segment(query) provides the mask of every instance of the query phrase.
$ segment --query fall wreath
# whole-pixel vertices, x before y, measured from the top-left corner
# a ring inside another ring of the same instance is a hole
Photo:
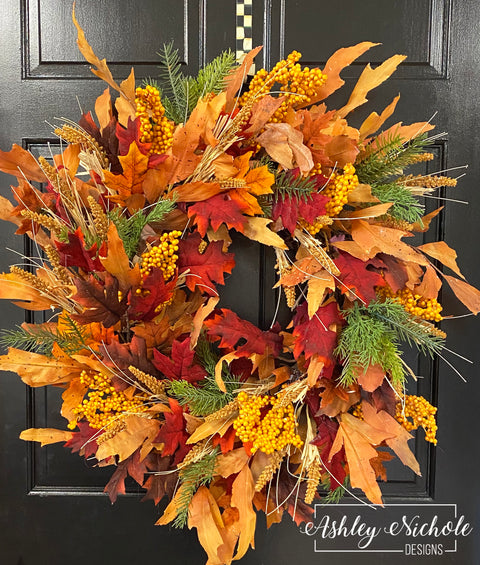
[[[29,429],[20,438],[46,444],[60,442],[83,457],[116,467],[105,490],[114,502],[128,474],[146,490],[146,498],[158,503],[165,495],[170,500],[158,524],[195,527],[211,564],[223,564],[242,557],[254,540],[256,510],[266,512],[268,525],[280,521],[285,510],[297,521],[310,520],[312,501],[331,502],[359,487],[373,504],[383,503],[376,476],[386,478],[384,463],[395,455],[418,475],[421,469],[408,445],[411,430],[423,427],[426,441],[436,444],[435,408],[425,398],[406,394],[406,380],[412,372],[401,357],[400,344],[406,342],[433,356],[443,354],[445,333],[434,325],[442,319],[442,308],[437,299],[443,277],[463,304],[476,314],[480,308],[480,293],[464,281],[455,260],[457,254],[443,241],[414,246],[404,241],[415,232],[425,232],[440,209],[425,215],[420,196],[456,183],[452,178],[403,172],[408,166],[431,160],[429,123],[397,124],[377,133],[394,111],[398,96],[379,114],[373,111],[357,129],[346,122],[351,112],[368,101],[365,95],[388,78],[404,58],[397,54],[373,69],[367,64],[344,107],[327,110],[324,100],[344,84],[339,73],[375,44],[366,42],[336,51],[322,69],[301,68],[296,50],[269,71],[260,69],[240,93],[258,48],[247,54],[240,65],[229,52],[220,55],[194,78],[182,76],[176,51],[167,44],[161,53],[163,65],[159,79],[136,87],[134,73],[118,85],[104,60],[97,59],[74,15],[80,51],[108,86],[95,103],[96,122],[90,112],[55,129],[62,148],[51,160],[34,156],[18,145],[0,155],[0,169],[18,178],[12,193],[17,205],[1,197],[2,216],[35,241],[42,254],[0,276],[0,296],[30,311],[50,311],[47,323],[27,323],[2,333],[2,342],[10,348],[0,359],[0,369],[15,372],[31,387],[51,385],[64,387],[62,409],[69,430]],[[219,287],[235,266],[230,234],[234,231],[275,251],[278,280],[274,291],[292,312],[290,323],[282,328],[275,320],[264,330],[222,306]],[[456,275],[443,274],[439,263]],[[119,94],[113,104],[111,90]]]

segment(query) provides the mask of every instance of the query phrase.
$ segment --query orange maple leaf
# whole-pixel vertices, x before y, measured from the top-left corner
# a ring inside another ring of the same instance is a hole
[[[109,198],[114,202],[128,205],[128,201],[131,196],[135,194],[143,195],[142,185],[148,168],[148,156],[141,153],[136,143],[132,141],[127,155],[118,157],[124,173],[116,175],[108,171],[104,170],[104,184],[111,190],[115,191],[118,195],[110,195]]]

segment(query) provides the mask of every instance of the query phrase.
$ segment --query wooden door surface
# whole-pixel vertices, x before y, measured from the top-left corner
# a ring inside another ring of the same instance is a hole
[[[370,96],[370,103],[353,119],[359,123],[370,110],[382,110],[399,91],[402,95],[395,116],[406,123],[432,118],[439,132],[447,132],[432,143],[435,160],[429,164],[429,173],[469,163],[468,175],[450,193],[441,196],[470,202],[469,206],[449,201],[426,200],[427,210],[446,205],[430,237],[442,237],[459,252],[462,271],[472,284],[480,285],[478,254],[480,195],[479,125],[480,47],[478,40],[479,0],[337,0],[253,0],[252,18],[238,18],[246,0],[77,0],[77,16],[98,56],[106,57],[116,77],[125,77],[133,65],[138,79],[156,75],[158,59],[155,53],[162,44],[173,39],[180,52],[185,72],[193,74],[222,49],[238,47],[236,28],[238,21],[251,29],[253,45],[265,45],[258,64],[269,67],[295,49],[303,53],[303,64],[322,67],[330,54],[338,48],[366,40],[382,43],[343,73],[350,86],[367,61],[377,64],[396,52],[408,55],[407,61],[388,82]],[[57,445],[41,448],[19,441],[18,434],[27,427],[63,427],[56,391],[28,390],[15,375],[2,375],[0,393],[0,561],[1,565],[132,564],[147,562],[203,564],[206,558],[192,531],[153,527],[163,508],[140,502],[141,493],[135,486],[112,507],[103,491],[112,469],[97,469]],[[104,86],[92,75],[77,50],[70,3],[63,0],[3,0],[0,4],[0,149],[7,150],[14,141],[45,157],[57,140],[52,133],[56,118],[79,119],[81,109],[90,110]],[[459,316],[444,322],[449,348],[475,361],[473,366],[449,355],[449,359],[468,381],[464,383],[445,362],[412,358],[419,381],[410,383],[409,392],[423,394],[439,407],[438,448],[430,447],[421,439],[414,445],[423,473],[422,478],[397,466],[389,467],[389,482],[382,487],[387,502],[413,504],[455,504],[468,522],[478,522],[479,489],[475,471],[480,461],[476,439],[479,347],[475,343],[480,327],[447,292],[442,297],[445,313]],[[342,564],[380,563],[387,555],[393,565],[412,560],[403,553],[347,553],[340,550],[321,554],[287,517],[267,533],[263,518],[259,519],[255,550],[246,555],[243,564],[321,563]],[[262,325],[269,325],[274,313],[272,258],[253,244],[239,243],[236,270],[222,299],[242,316]],[[451,551],[435,558],[440,562],[468,565],[480,562],[478,535],[475,530]],[[14,251],[24,252],[21,239],[13,234],[14,228],[1,224],[0,270],[16,261]],[[23,310],[2,303],[0,325],[5,328],[22,322]],[[9,196],[9,178],[0,177],[1,195]],[[346,98],[346,88],[329,105]],[[382,524],[382,513],[378,510],[375,520]]]

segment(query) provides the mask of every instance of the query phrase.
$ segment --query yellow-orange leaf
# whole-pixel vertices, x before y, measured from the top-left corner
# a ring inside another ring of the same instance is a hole
[[[365,219],[374,218],[386,214],[387,212],[394,203],[384,203],[376,205],[366,208],[362,208],[358,210],[351,212],[347,212],[342,214],[342,218],[355,219]]]
[[[240,447],[224,454],[221,454],[217,457],[215,467],[215,472],[225,478],[240,472],[243,467],[248,463],[249,457],[244,448]]]
[[[385,253],[401,259],[405,261],[412,262],[424,266],[428,264],[428,260],[413,248],[400,239],[409,233],[400,230],[377,225],[371,224],[363,220],[352,220],[352,240],[361,247],[371,259],[378,253]]]
[[[9,348],[8,353],[0,357],[0,370],[5,371],[11,371],[17,373],[25,383],[33,387],[66,383],[79,376],[86,367],[62,352],[58,345],[53,352],[55,356],[49,357],[35,353],[12,348]]]
[[[432,266],[427,266],[425,273],[423,276],[421,284],[415,287],[414,294],[418,294],[423,297],[429,299],[436,299],[442,284],[440,279]]]
[[[385,375],[385,371],[380,364],[371,365],[364,371],[360,369],[357,375],[357,380],[364,390],[368,392],[372,392],[378,388],[382,383],[384,379]]]
[[[207,199],[220,193],[222,189],[218,183],[214,182],[208,182],[197,181],[178,186],[171,193],[176,202],[197,202],[207,200]]]
[[[207,437],[215,435],[217,433],[222,437],[228,429],[232,424],[234,419],[237,417],[237,412],[230,415],[221,419],[208,421],[205,422],[198,427],[188,439],[186,442],[187,444],[191,444],[199,442]]]
[[[102,443],[97,450],[96,457],[99,461],[118,454],[119,461],[125,460],[140,447],[140,461],[146,457],[153,447],[152,443],[158,433],[160,425],[159,420],[132,415],[125,417],[122,421],[126,424],[126,428]]]
[[[100,130],[103,131],[105,127],[109,124],[113,114],[112,109],[111,99],[110,92],[109,88],[107,87],[102,94],[96,99],[95,106],[95,112],[100,126]]]
[[[140,270],[138,264],[131,268],[129,260],[124,248],[123,242],[120,238],[115,224],[112,221],[109,226],[107,237],[108,244],[106,257],[100,257],[101,263],[109,273],[116,277],[119,282],[120,290],[125,293],[133,286],[140,284]]]
[[[443,275],[446,280],[458,299],[472,312],[476,315],[480,310],[480,291],[474,287],[463,281],[451,276]]]
[[[120,92],[129,102],[134,113],[135,109],[134,97],[130,89],[125,89],[125,81],[119,86],[114,79],[109,69],[105,59],[100,60],[95,54],[92,48],[86,39],[85,34],[75,16],[75,10],[73,6],[72,13],[72,19],[77,31],[77,44],[80,51],[86,60],[96,68],[91,69],[92,73],[102,79],[114,89]]]
[[[42,447],[51,444],[61,442],[65,442],[69,440],[73,437],[73,432],[49,428],[31,428],[21,432],[20,439],[27,441],[31,441],[40,442]]]
[[[366,401],[362,401],[362,409],[365,421],[373,427],[386,432],[393,436],[384,441],[399,457],[403,464],[411,468],[417,475],[421,476],[420,468],[419,464],[414,455],[408,446],[408,440],[414,437],[393,418],[393,417],[383,410],[377,412],[376,408]]]
[[[35,288],[27,283],[24,279],[13,273],[0,274],[0,299],[6,299],[14,301],[13,303],[28,310],[33,310],[38,311],[50,309],[53,301],[49,298],[44,296]]]
[[[367,137],[372,134],[376,132],[383,124],[393,113],[400,98],[400,95],[397,95],[393,100],[383,111],[379,116],[377,112],[373,112],[365,119],[360,128],[360,140],[363,141]]]
[[[73,411],[82,401],[84,396],[88,389],[88,385],[82,383],[79,377],[71,380],[69,385],[62,395],[63,402],[61,410],[61,415],[69,421],[74,420],[76,416]]]
[[[307,294],[308,310],[308,315],[310,319],[313,317],[322,303],[327,289],[335,290],[335,281],[332,275],[325,270],[323,270],[311,276],[311,277],[308,281],[308,290]]]
[[[327,76],[326,83],[318,89],[315,95],[303,105],[306,106],[317,102],[323,100],[345,84],[344,80],[340,78],[340,72],[369,49],[380,44],[369,42],[362,42],[353,46],[339,49],[327,60],[324,71]]]
[[[225,109],[228,113],[234,109],[236,102],[236,95],[245,80],[256,56],[262,48],[262,46],[258,46],[246,54],[241,64],[226,77],[225,82],[227,84],[226,95],[226,104]]]
[[[366,97],[369,91],[375,88],[388,79],[398,66],[407,56],[402,55],[394,55],[385,61],[380,65],[372,69],[369,64],[365,67],[356,84],[346,105],[339,110],[337,114],[344,117],[356,108],[362,105],[368,101]]]
[[[267,227],[271,222],[271,220],[267,218],[253,217],[248,217],[245,222],[243,234],[250,239],[266,245],[276,247],[280,249],[287,249],[287,246],[281,237]]]
[[[29,180],[40,182],[46,182],[46,178],[41,168],[31,153],[30,153],[17,144],[13,144],[11,151],[5,152],[0,150],[0,171],[13,175],[20,179],[26,178]]]
[[[235,524],[236,529],[232,530],[239,536],[237,551],[235,556],[235,560],[241,559],[245,554],[249,546],[254,547],[254,537],[256,522],[256,514],[253,508],[253,499],[255,492],[255,485],[250,468],[247,463],[237,476],[232,485],[232,491],[231,506],[237,508],[239,512],[239,521]]]
[[[378,445],[388,438],[393,437],[391,433],[376,429],[365,422],[347,413],[338,416],[339,428],[329,455],[329,461],[344,445],[346,459],[349,465],[350,477],[352,487],[361,489],[372,503],[383,505],[380,490],[376,480],[375,472],[370,463],[370,459],[377,457],[377,452],[373,446]]]
[[[189,506],[188,519],[188,525],[189,529],[196,527],[199,541],[208,556],[208,565],[224,565],[225,561],[219,557],[218,553],[219,549],[224,543],[224,539],[219,531],[222,529],[223,524],[217,503],[206,486],[201,486],[196,492],[191,501]]]
[[[190,342],[190,348],[194,349],[197,344],[198,338],[202,329],[204,320],[210,315],[218,303],[219,301],[219,297],[210,297],[206,304],[201,306],[197,311],[193,319],[193,329],[191,333]]]
[[[427,243],[417,247],[420,250],[439,261],[463,279],[465,278],[462,274],[456,262],[457,254],[455,250],[448,246],[447,242],[441,241]]]

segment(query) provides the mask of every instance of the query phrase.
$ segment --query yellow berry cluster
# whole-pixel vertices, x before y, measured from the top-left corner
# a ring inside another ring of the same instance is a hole
[[[165,115],[165,109],[161,101],[158,89],[148,84],[145,88],[137,87],[135,93],[136,115],[140,120],[141,141],[145,143],[152,143],[150,153],[154,153],[161,154],[165,153],[172,144],[173,138],[174,124]]]
[[[309,223],[302,218],[298,222],[298,224],[309,233],[314,236],[324,227],[333,223],[333,221],[327,216],[318,216],[313,223]]]
[[[414,430],[421,426],[425,431],[425,440],[431,443],[437,444],[436,434],[437,426],[435,419],[437,408],[433,406],[422,396],[410,395],[405,395],[404,402],[398,402],[396,406],[396,420],[408,431]]]
[[[352,163],[347,163],[343,169],[343,173],[333,173],[326,187],[322,192],[326,196],[330,197],[330,199],[326,205],[326,215],[332,217],[336,217],[344,207],[348,200],[348,195],[353,189],[357,187],[359,183],[355,168]]]
[[[297,425],[293,407],[291,403],[286,406],[281,405],[279,401],[274,397],[266,395],[250,395],[243,391],[238,394],[239,415],[235,420],[233,425],[237,435],[243,443],[252,442],[252,453],[259,450],[271,455],[274,451],[283,449],[290,444],[299,449],[303,444],[300,437],[295,431]],[[263,417],[261,413],[267,410]]]
[[[158,244],[142,254],[141,259],[142,259],[140,269],[143,278],[146,278],[151,272],[153,268],[160,268],[163,272],[164,280],[168,280],[172,278],[175,272],[176,267],[179,239],[181,232],[177,230],[163,233]]]
[[[88,386],[90,391],[86,397],[77,407],[73,409],[76,419],[69,422],[68,426],[70,430],[75,428],[78,420],[85,418],[88,422],[90,427],[96,429],[102,429],[117,421],[122,415],[143,412],[148,408],[144,404],[144,399],[137,396],[129,399],[123,391],[116,391],[111,382],[109,377],[101,373],[89,374],[83,370],[79,378],[81,383]]]
[[[412,292],[409,288],[405,287],[394,293],[392,289],[388,286],[380,287],[377,292],[381,297],[394,299],[402,304],[406,311],[416,316],[429,321],[439,322],[443,319],[441,315],[442,307],[440,303],[435,299],[428,299]]]
[[[269,73],[261,68],[252,79],[249,89],[241,98],[240,105],[244,106],[251,99],[267,94],[275,83],[281,84],[280,91],[285,94],[285,99],[269,121],[274,122],[282,122],[289,108],[294,108],[300,105],[309,103],[321,86],[325,84],[327,77],[320,69],[316,68],[302,67],[298,62],[302,54],[294,50],[286,59],[278,62]]]

